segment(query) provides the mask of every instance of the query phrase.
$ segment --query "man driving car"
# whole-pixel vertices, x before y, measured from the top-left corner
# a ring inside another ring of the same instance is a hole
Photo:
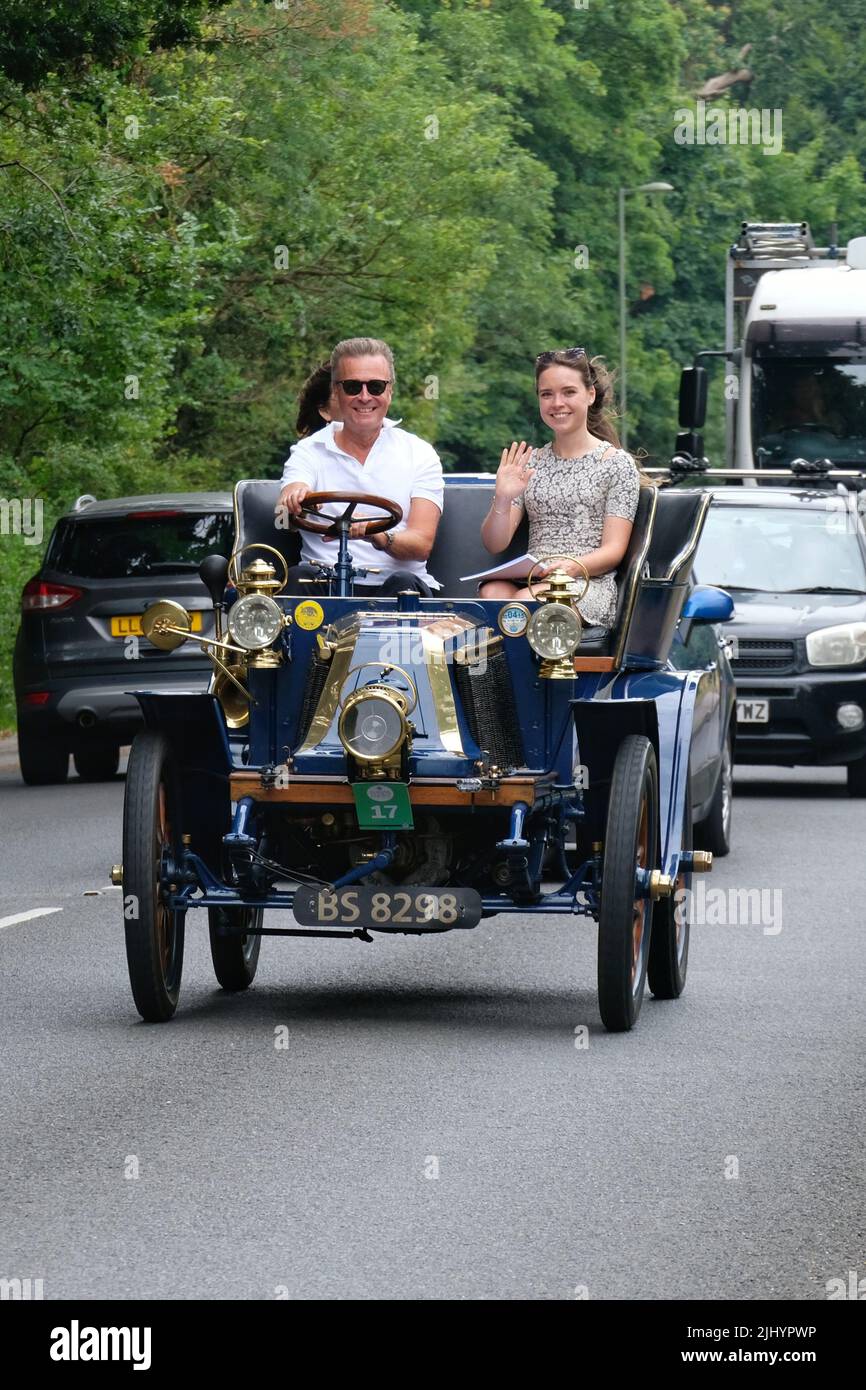
[[[442,511],[444,491],[441,462],[432,445],[396,425],[385,428],[394,382],[394,363],[390,346],[376,338],[354,338],[338,342],[331,355],[331,375],[341,418],[294,445],[282,472],[282,488],[276,509],[277,523],[285,525],[290,516],[300,516],[305,497],[314,492],[365,493],[393,501],[402,509],[403,517],[395,528],[367,536],[368,523],[384,514],[368,505],[359,508],[368,519],[353,522],[349,534],[350,557],[355,566],[380,570],[371,584],[363,574],[355,585],[355,592],[388,595],[407,588],[428,596],[440,585],[425,569]],[[336,541],[304,530],[302,534],[302,563],[290,568],[288,588],[298,591],[301,580],[311,579],[323,586],[323,572],[313,562],[332,566],[336,560]],[[338,516],[345,510],[346,502],[323,504],[321,514]],[[303,590],[314,591],[317,585],[304,583]]]

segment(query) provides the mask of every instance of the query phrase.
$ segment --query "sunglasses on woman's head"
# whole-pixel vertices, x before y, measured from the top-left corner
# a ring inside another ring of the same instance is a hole
[[[536,360],[536,365],[548,361],[552,361],[558,356],[563,356],[577,358],[587,356],[585,347],[571,347],[562,349],[545,351],[537,355]]]
[[[348,396],[356,396],[360,394],[363,387],[366,386],[369,394],[376,397],[381,396],[392,382],[381,379],[373,379],[366,381],[354,379],[345,379],[334,384],[340,386]]]

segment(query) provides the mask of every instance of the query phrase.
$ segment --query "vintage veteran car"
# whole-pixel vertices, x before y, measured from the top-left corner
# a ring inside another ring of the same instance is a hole
[[[236,485],[234,553],[205,559],[200,570],[217,612],[215,637],[192,634],[187,611],[175,601],[156,602],[142,618],[143,631],[158,648],[195,640],[210,654],[216,670],[209,694],[137,692],[145,723],[130,754],[124,811],[123,860],[111,873],[122,884],[127,957],[134,1001],[145,1020],[170,1019],[178,1003],[186,920],[206,908],[216,977],[226,990],[246,989],[255,975],[262,934],[372,939],[371,932],[422,934],[475,927],[481,919],[504,914],[561,913],[598,922],[598,1006],[607,1029],[629,1030],[637,1019],[647,979],[656,997],[676,998],[684,987],[688,956],[690,875],[711,868],[712,853],[692,849],[693,777],[702,672],[674,668],[668,658],[676,628],[686,642],[693,626],[727,620],[731,597],[713,586],[690,588],[690,568],[710,501],[706,493],[643,488],[628,550],[618,573],[618,612],[612,630],[584,629],[575,606],[585,583],[560,570],[545,581],[531,603],[483,601],[460,575],[484,567],[479,524],[489,505],[493,479],[487,475],[448,478],[443,517],[428,568],[444,586],[430,599],[408,592],[384,599],[356,596],[346,531],[352,520],[375,515],[383,530],[399,522],[399,507],[364,495],[310,494],[297,526],[326,529],[338,540],[328,596],[285,593],[286,570],[299,554],[299,534],[276,518],[277,482],[248,480]],[[526,533],[517,532],[509,554],[525,553]],[[292,909],[275,926],[265,909]]]

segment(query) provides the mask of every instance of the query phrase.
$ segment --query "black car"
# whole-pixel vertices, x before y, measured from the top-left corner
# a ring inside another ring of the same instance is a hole
[[[56,524],[41,568],[23,589],[21,621],[14,654],[19,756],[23,780],[33,785],[65,780],[71,752],[79,776],[89,781],[112,776],[117,771],[120,746],[130,741],[141,724],[140,707],[130,691],[141,687],[169,692],[206,689],[212,664],[195,643],[174,652],[162,652],[140,637],[140,615],[158,598],[171,598],[192,609],[195,630],[207,635],[213,628],[212,606],[197,575],[200,562],[209,552],[227,553],[233,532],[231,494],[209,492],[140,496],[102,501],[84,497]]]
[[[833,485],[814,488],[747,486],[714,489],[714,499],[699,546],[695,569],[700,582],[721,585],[735,597],[735,613],[725,630],[732,643],[732,665],[737,687],[737,761],[752,764],[846,766],[848,791],[853,796],[866,796],[866,540],[859,508],[866,496]]]

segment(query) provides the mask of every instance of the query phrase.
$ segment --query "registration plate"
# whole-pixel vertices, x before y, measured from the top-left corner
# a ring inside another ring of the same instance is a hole
[[[301,926],[394,930],[475,927],[481,919],[482,903],[477,891],[464,888],[423,889],[413,885],[411,890],[362,886],[335,889],[299,887],[294,896],[293,913]]]
[[[769,700],[737,700],[737,723],[769,723]]]
[[[133,635],[142,636],[141,615],[120,615],[111,618],[111,636],[116,637],[125,637]],[[202,612],[198,610],[190,613],[192,633],[202,631]]]

